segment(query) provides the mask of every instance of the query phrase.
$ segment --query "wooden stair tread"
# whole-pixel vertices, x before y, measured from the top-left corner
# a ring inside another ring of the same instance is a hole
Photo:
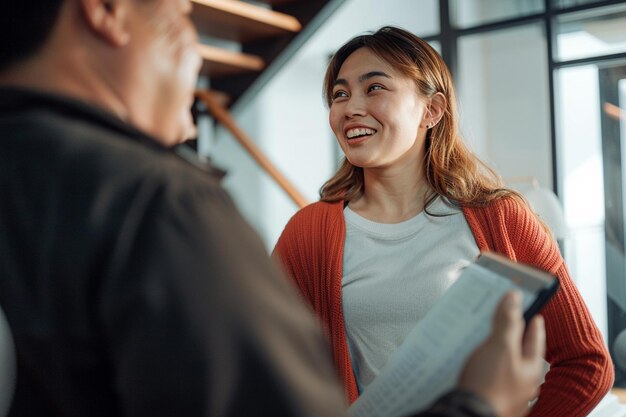
[[[198,44],[198,49],[204,61],[202,73],[211,77],[217,77],[227,75],[249,72],[257,72],[265,69],[265,63],[262,58],[257,56],[243,53],[230,51],[210,45]]]
[[[192,0],[194,4],[192,18],[199,31],[210,36],[243,42],[256,39],[270,37],[299,32],[302,27],[299,21],[292,16],[236,0]]]

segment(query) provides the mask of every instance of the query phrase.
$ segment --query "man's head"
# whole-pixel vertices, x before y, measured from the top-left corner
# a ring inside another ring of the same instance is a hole
[[[191,7],[189,0],[9,0],[8,10],[0,10],[3,22],[0,33],[7,41],[0,48],[0,84],[24,86],[72,96],[106,108],[137,127],[151,134],[166,145],[173,145],[185,135],[191,121],[189,112],[200,62],[196,47],[196,33],[189,18]]]
[[[62,0],[42,0],[36,1],[6,0],[0,3],[0,38],[4,40],[0,45],[0,71],[33,54],[40,48],[52,30],[53,26],[57,19]]]

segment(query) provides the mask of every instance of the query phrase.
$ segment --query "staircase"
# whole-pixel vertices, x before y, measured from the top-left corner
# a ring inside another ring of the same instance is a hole
[[[197,102],[205,105],[194,105],[194,114],[196,118],[208,113],[215,121],[223,125],[268,175],[272,177],[300,208],[307,204],[306,199],[257,147],[254,140],[240,129],[228,109],[240,100],[244,94],[252,95],[256,85],[256,92],[289,57],[344,0],[265,0],[253,1],[231,0],[192,0],[193,6],[192,18],[198,30],[200,39],[199,50],[203,58],[200,83],[210,87],[196,92]],[[196,143],[192,140],[189,145],[197,149]]]
[[[251,2],[238,0],[192,0],[194,8],[192,18],[200,34],[199,50],[204,60],[202,75],[208,78],[211,89],[220,92],[221,101],[233,105],[241,96],[297,36],[330,1],[326,0],[267,0]]]

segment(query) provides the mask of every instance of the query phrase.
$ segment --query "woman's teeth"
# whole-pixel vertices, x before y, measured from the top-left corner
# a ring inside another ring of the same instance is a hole
[[[375,130],[367,128],[357,128],[353,129],[349,129],[346,133],[347,138],[349,139],[361,136],[370,135],[374,134]]]

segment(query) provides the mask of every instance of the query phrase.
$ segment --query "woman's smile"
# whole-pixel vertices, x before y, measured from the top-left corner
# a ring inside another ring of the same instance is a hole
[[[363,126],[349,126],[345,128],[345,136],[346,140],[349,145],[355,145],[363,143],[377,132],[375,129],[369,127]]]

